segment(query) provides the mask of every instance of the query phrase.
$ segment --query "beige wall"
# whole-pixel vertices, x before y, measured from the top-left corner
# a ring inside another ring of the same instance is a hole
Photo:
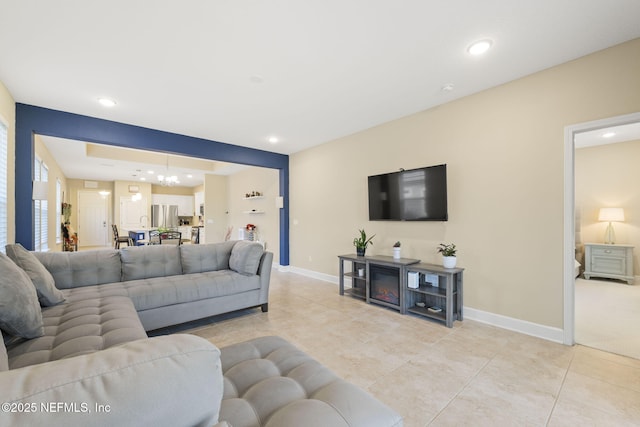
[[[212,243],[224,241],[227,232],[228,224],[228,177],[224,176],[207,174],[205,177],[204,189],[205,195],[205,214],[204,218],[205,234],[205,243]]]
[[[616,243],[632,244],[636,247],[634,254],[634,270],[637,275],[640,270],[640,191],[638,187],[640,180],[640,169],[637,164],[640,159],[640,141],[627,142],[584,148],[576,150],[575,160],[576,218],[580,232],[576,238],[577,243],[594,243],[603,242],[607,223],[597,221],[599,209],[603,207],[622,207],[625,212],[625,222],[614,224]]]
[[[0,82],[0,119],[8,128],[8,145],[7,160],[8,158],[7,173],[8,182],[7,189],[7,195],[8,209],[7,216],[8,220],[7,229],[7,243],[15,243],[15,160],[15,102],[10,94],[2,82]],[[4,253],[4,248],[1,249]]]
[[[228,225],[233,228],[231,239],[238,239],[238,228],[243,228],[249,223],[256,225],[259,239],[266,244],[266,249],[274,253],[274,262],[279,262],[279,234],[280,230],[279,223],[280,209],[276,207],[275,201],[279,193],[279,171],[275,169],[252,167],[229,176],[229,212]],[[264,195],[264,198],[245,200],[245,194],[257,191]],[[262,214],[247,214],[253,209],[265,212]]]
[[[459,265],[465,268],[464,304],[471,308],[551,327],[563,328],[563,239],[564,127],[571,124],[640,111],[640,43],[638,39],[465,98],[291,155],[291,264],[295,267],[332,275],[338,275],[337,254],[354,252],[352,241],[360,227],[377,235],[370,253],[391,255],[392,242],[402,240],[403,256],[419,258],[427,262],[438,262],[436,247],[440,242],[455,242],[459,248]],[[367,209],[367,175],[431,165],[448,164],[449,222],[428,223],[369,222]]]

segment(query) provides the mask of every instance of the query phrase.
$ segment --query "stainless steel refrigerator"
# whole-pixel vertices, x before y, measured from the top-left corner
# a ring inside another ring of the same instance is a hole
[[[178,216],[178,205],[160,205],[156,204],[151,206],[151,227],[177,228],[179,219]]]

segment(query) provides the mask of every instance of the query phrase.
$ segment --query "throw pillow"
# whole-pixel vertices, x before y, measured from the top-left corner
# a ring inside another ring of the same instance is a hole
[[[264,251],[264,249],[261,244],[248,241],[238,241],[234,246],[231,252],[229,263],[231,269],[239,273],[249,275],[255,275],[258,269],[261,257]]]
[[[6,252],[9,257],[14,262],[27,273],[36,289],[39,301],[42,306],[50,306],[58,304],[66,300],[63,294],[55,285],[55,281],[52,275],[36,257],[33,253],[25,249],[20,243],[6,245]]]
[[[24,338],[35,338],[44,334],[42,314],[36,291],[28,275],[9,258],[4,254],[0,253],[0,329],[10,334]]]
[[[8,356],[3,336],[0,330],[0,372],[9,370],[8,360]]]

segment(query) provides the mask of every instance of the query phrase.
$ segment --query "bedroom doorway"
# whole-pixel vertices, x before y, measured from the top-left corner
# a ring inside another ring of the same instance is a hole
[[[631,286],[621,281],[593,277],[586,281],[580,274],[584,269],[584,243],[603,243],[605,225],[597,220],[599,208],[621,205],[625,210],[626,222],[615,225],[619,243],[634,245],[634,276],[640,276],[640,233],[640,203],[640,199],[632,185],[624,182],[638,182],[628,175],[635,167],[625,167],[623,162],[632,162],[640,156],[640,112],[571,126],[565,128],[565,245],[564,280],[565,344],[580,344],[610,352],[640,359],[640,333],[633,326],[640,322],[640,311],[636,310],[640,302],[640,279]],[[575,258],[583,264],[577,273],[575,269]]]

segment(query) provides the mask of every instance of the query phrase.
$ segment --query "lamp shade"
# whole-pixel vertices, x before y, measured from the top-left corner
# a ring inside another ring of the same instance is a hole
[[[624,212],[623,208],[600,208],[599,212],[598,221],[616,222],[620,222],[625,220],[624,216]]]

